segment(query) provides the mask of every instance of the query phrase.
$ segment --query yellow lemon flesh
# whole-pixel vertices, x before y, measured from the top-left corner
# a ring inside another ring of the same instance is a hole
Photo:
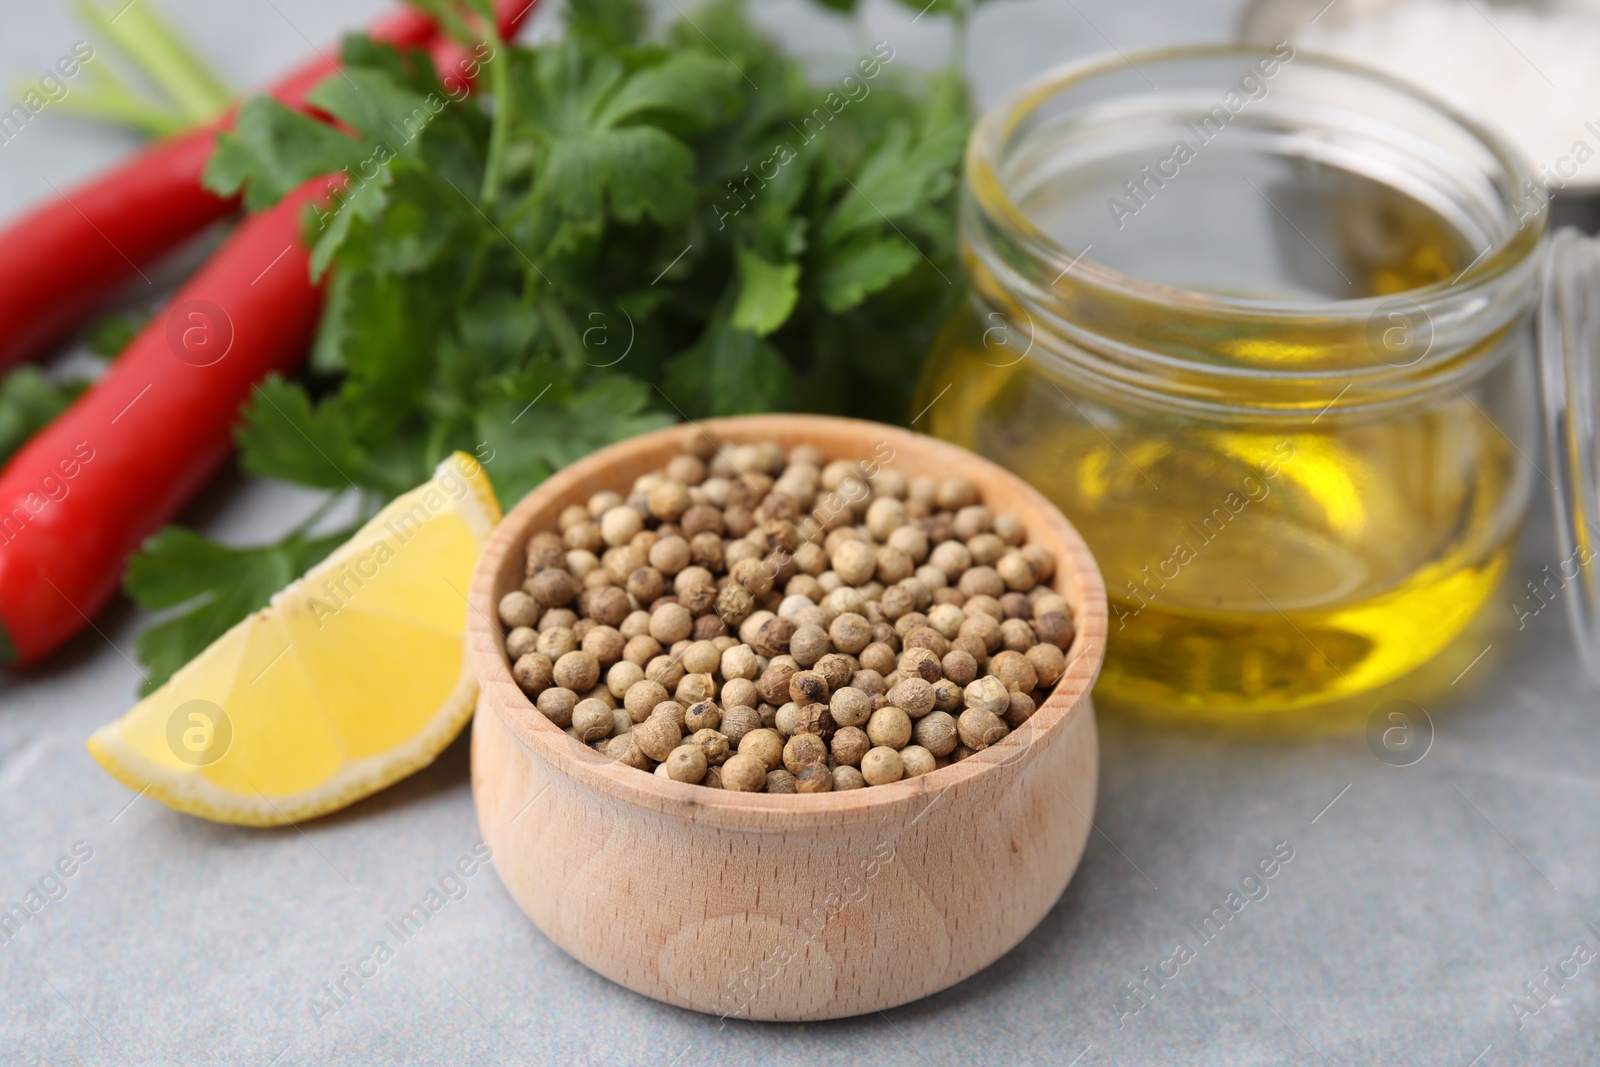
[[[296,822],[340,809],[426,766],[455,738],[472,714],[478,688],[465,652],[466,591],[481,548],[501,516],[497,500],[479,464],[458,452],[438,467],[432,480],[392,502],[327,559],[274,596],[269,605],[236,625],[123,717],[97,730],[86,743],[91,754],[113,777],[175,809],[221,822],[266,826]]]

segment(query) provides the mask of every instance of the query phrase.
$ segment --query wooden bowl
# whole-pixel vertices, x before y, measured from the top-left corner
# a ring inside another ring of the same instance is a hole
[[[958,763],[892,785],[813,795],[744,794],[676,782],[613,762],[575,741],[539,713],[512,679],[495,605],[523,580],[523,546],[532,533],[555,526],[560,510],[606,487],[625,493],[637,476],[663,465],[697,429],[679,426],[619,443],[561,471],[523,499],[505,518],[482,553],[469,592],[468,643],[481,689],[472,742],[472,780],[480,826],[504,885],[538,927],[575,959],[632,990],[675,1005],[718,1015],[769,1020],[840,1018],[895,1006],[940,991],[987,966],[1029,934],[1058,899],[1079,862],[1095,804],[1099,752],[1090,691],[1102,661],[1108,617],[1103,582],[1088,548],[1059,511],[1017,477],[962,449],[900,429],[851,419],[773,415],[711,420],[698,428],[718,441],[817,445],[828,457],[879,461],[907,476],[964,474],[980,487],[986,505],[1021,518],[1029,540],[1044,545],[1058,561],[1053,584],[1074,605],[1077,635],[1064,676],[1030,721],[999,744]]]

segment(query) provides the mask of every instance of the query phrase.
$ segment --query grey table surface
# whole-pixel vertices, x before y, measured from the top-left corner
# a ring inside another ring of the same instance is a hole
[[[486,869],[333,1016],[316,1019],[310,1003],[478,842],[462,741],[425,772],[349,810],[293,831],[244,831],[181,816],[110,781],[85,753],[83,738],[127,707],[139,677],[130,655],[140,618],[121,604],[42,668],[0,683],[0,905],[21,901],[65,855],[92,853],[45,908],[0,947],[0,1063],[438,1064],[827,1065],[1082,1064],[1591,1064],[1600,1059],[1600,965],[1571,963],[1576,943],[1600,949],[1600,732],[1595,688],[1580,669],[1559,604],[1516,625],[1512,590],[1556,556],[1546,500],[1536,501],[1513,578],[1475,626],[1430,667],[1321,721],[1320,727],[1247,734],[1159,724],[1102,709],[1102,776],[1096,825],[1077,875],[1043,923],[1006,957],[949,991],[883,1014],[810,1026],[724,1022],[641,998],[588,971],[542,937]],[[1231,0],[1010,0],[985,8],[974,26],[969,60],[982,101],[1055,61],[1105,49],[1229,36],[1235,13]],[[380,7],[378,0],[143,0],[161,4],[239,85],[255,83]],[[52,117],[0,148],[0,217],[126,152],[130,138]],[[0,0],[0,86],[35,77],[82,36],[62,1]],[[186,516],[218,537],[244,542],[273,534],[311,508],[309,496],[227,478]],[[1424,759],[1400,768],[1376,759],[1365,731],[1371,713],[1393,698],[1426,708],[1434,735]],[[1213,943],[1201,945],[1189,928],[1276,847],[1294,857]],[[763,2],[759,14],[800,50],[845,52],[852,37],[806,4]],[[868,31],[917,57],[937,57],[945,43],[934,23],[878,0],[866,5]],[[1168,958],[1179,940],[1196,947],[1195,957],[1134,1013],[1123,989]],[[1551,989],[1536,1014],[1512,1009],[1528,981]],[[1578,969],[1558,987],[1547,971]]]

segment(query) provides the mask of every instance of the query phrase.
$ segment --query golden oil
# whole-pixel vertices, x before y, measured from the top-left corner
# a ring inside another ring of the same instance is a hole
[[[1403,421],[1342,427],[1338,423],[1280,431],[1084,422],[1090,402],[1025,362],[1003,369],[985,362],[986,349],[969,344],[945,346],[926,381],[951,388],[925,415],[927,432],[974,449],[1022,475],[1061,508],[1090,544],[1105,578],[1111,609],[1108,651],[1099,686],[1112,697],[1149,705],[1258,710],[1314,704],[1372,688],[1427,661],[1463,628],[1498,584],[1510,555],[1504,511],[1519,459],[1497,429],[1463,397]]]
[[[1100,692],[1122,702],[1210,717],[1350,701],[1427,662],[1465,629],[1501,580],[1532,489],[1540,428],[1532,322],[1547,212],[1524,165],[1477,129],[1378,74],[1283,47],[1201,46],[1090,60],[1043,75],[993,107],[976,126],[966,156],[960,242],[972,300],[940,333],[922,378],[916,426],[1003,463],[1043,490],[1082,532],[1104,575],[1112,612]]]

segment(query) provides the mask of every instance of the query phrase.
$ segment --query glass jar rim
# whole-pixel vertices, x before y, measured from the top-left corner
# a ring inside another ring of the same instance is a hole
[[[1393,293],[1346,299],[1297,301],[1226,296],[1142,279],[1091,259],[1086,248],[1077,254],[1043,231],[1012,198],[996,166],[1018,125],[1039,106],[1064,90],[1110,72],[1175,60],[1237,58],[1249,61],[1260,57],[1260,47],[1240,44],[1202,44],[1158,47],[1101,54],[1059,65],[1018,87],[987,109],[974,128],[964,163],[967,188],[981,213],[1034,258],[1062,266],[1062,277],[1071,271],[1095,289],[1137,302],[1200,313],[1257,320],[1314,316],[1325,321],[1364,321],[1386,302],[1400,297],[1426,308],[1430,302],[1458,298],[1513,271],[1540,247],[1548,222],[1548,197],[1541,198],[1534,216],[1493,243],[1454,278]],[[1330,69],[1383,86],[1430,109],[1464,131],[1497,162],[1509,189],[1543,188],[1532,168],[1499,134],[1441,98],[1382,71],[1326,54],[1294,50],[1294,62]]]

